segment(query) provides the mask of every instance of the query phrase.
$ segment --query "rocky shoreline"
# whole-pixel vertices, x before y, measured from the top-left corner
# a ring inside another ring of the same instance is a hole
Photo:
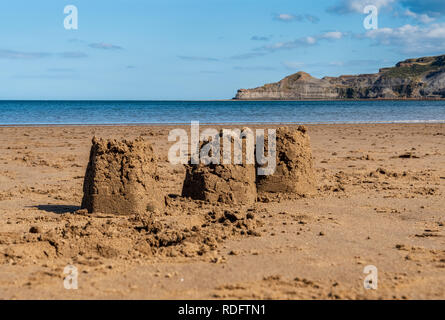
[[[253,89],[239,89],[234,100],[441,100],[445,98],[445,55],[438,56],[410,59],[397,63],[395,67],[381,69],[375,74],[345,75],[337,77],[325,77],[321,79],[316,78],[307,73],[301,71],[287,77],[276,83],[267,84]]]

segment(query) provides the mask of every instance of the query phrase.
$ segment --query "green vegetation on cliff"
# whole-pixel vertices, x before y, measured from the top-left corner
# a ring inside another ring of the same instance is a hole
[[[382,68],[377,74],[365,74],[353,76],[327,77],[317,79],[302,71],[289,76],[276,83],[269,84],[253,89],[239,89],[235,99],[248,100],[293,100],[316,99],[436,99],[445,98],[445,55],[410,59],[399,62],[394,67]]]

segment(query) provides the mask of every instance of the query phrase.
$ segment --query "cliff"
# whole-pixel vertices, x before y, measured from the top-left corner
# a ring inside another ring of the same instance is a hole
[[[397,63],[395,67],[381,69],[375,74],[345,75],[337,77],[325,77],[321,79],[316,78],[304,72],[299,72],[285,78],[278,82],[269,84],[253,89],[239,89],[234,99],[245,100],[294,100],[317,99],[438,99],[445,98],[445,55],[439,56],[410,59]]]

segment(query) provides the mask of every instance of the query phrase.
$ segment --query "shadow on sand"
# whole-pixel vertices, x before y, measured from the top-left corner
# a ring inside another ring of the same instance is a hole
[[[78,210],[80,210],[80,206],[60,205],[38,205],[36,206],[32,206],[32,208],[36,208],[39,210],[58,214],[73,213]]]

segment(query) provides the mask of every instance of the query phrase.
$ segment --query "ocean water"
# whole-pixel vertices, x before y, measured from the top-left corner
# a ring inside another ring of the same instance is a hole
[[[194,120],[203,123],[375,123],[412,122],[445,122],[445,101],[98,101],[0,101],[0,125],[50,125],[81,124],[85,125],[94,124],[166,124],[189,123]]]

